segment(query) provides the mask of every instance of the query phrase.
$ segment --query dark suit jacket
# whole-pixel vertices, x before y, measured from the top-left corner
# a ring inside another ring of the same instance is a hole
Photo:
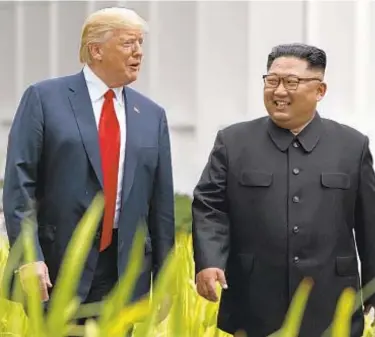
[[[197,272],[208,267],[217,267],[225,270],[229,289],[223,291],[218,322],[220,328],[231,333],[243,327],[251,337],[264,337],[280,328],[296,288],[304,277],[313,277],[314,285],[305,314],[300,337],[318,337],[330,324],[339,295],[347,287],[360,288],[355,242],[358,247],[362,271],[362,285],[375,277],[375,180],[368,138],[351,128],[317,116],[296,138],[290,131],[279,128],[267,117],[231,126],[218,132],[214,146],[200,180],[194,192],[193,211],[193,235],[194,253]],[[363,310],[355,313],[352,336],[360,337],[363,327]],[[367,303],[375,304],[374,297]]]
[[[38,259],[47,262],[52,283],[55,281],[64,252],[74,229],[95,196],[103,187],[97,127],[84,76],[82,72],[75,75],[44,81],[29,87],[23,95],[10,131],[7,155],[3,196],[4,212],[10,244],[14,243],[20,232],[20,224],[31,201],[36,202],[38,231],[36,238]],[[173,189],[169,135],[165,111],[153,102],[139,93],[125,86],[124,94],[126,109],[126,148],[121,210],[119,221],[118,238],[118,271],[120,275],[126,270],[132,242],[138,224],[147,222],[149,233],[145,247],[145,266],[136,287],[133,298],[138,298],[149,291],[151,270],[156,274],[174,243],[174,218]],[[90,252],[77,292],[83,299],[87,296],[98,256],[100,233],[100,227],[96,241]]]

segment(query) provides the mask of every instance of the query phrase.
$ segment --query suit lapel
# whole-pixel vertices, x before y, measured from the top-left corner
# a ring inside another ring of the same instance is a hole
[[[125,87],[124,94],[124,98],[126,109],[126,144],[125,157],[124,174],[122,188],[122,203],[125,203],[129,195],[131,188],[133,184],[135,171],[137,164],[137,148],[139,144],[140,128],[139,124],[140,112],[136,106],[134,100],[134,96],[129,89]]]
[[[87,155],[102,188],[103,188],[103,180],[99,147],[99,143],[98,132],[92,105],[83,73],[83,71],[75,76],[69,86],[69,98]],[[135,171],[137,164],[137,149],[139,145],[140,128],[139,121],[141,112],[134,102],[134,96],[129,89],[125,87],[124,94],[124,99],[126,110],[126,145],[124,171],[122,187],[122,203],[126,202],[133,184]]]
[[[92,105],[83,73],[83,71],[75,76],[69,87],[69,98],[77,123],[87,155],[102,188],[103,188],[103,181],[99,148],[99,143],[98,132]]]

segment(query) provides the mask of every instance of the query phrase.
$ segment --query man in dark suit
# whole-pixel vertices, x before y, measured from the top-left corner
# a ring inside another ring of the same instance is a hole
[[[127,86],[137,79],[142,59],[142,45],[146,23],[133,11],[123,8],[109,8],[95,12],[89,16],[83,27],[79,60],[85,65],[80,73],[70,76],[47,80],[30,86],[24,93],[14,119],[9,136],[3,197],[7,232],[12,246],[21,231],[20,225],[31,202],[35,204],[38,230],[35,239],[37,244],[38,272],[44,300],[48,300],[50,292],[53,288],[66,247],[77,224],[98,192],[104,191],[105,205],[104,215],[93,246],[90,251],[78,288],[78,294],[85,303],[100,301],[113,287],[119,278],[127,269],[129,254],[137,227],[141,223],[147,222],[148,232],[145,244],[145,265],[136,285],[133,295],[133,301],[149,292],[151,273],[156,276],[174,244],[174,204],[169,132],[164,108]]]
[[[330,324],[339,296],[345,288],[351,287],[358,291],[361,285],[358,273],[356,250],[357,244],[361,266],[362,286],[374,279],[375,272],[375,179],[369,147],[369,139],[354,129],[320,117],[316,110],[317,103],[324,97],[326,90],[324,79],[326,64],[326,53],[318,48],[301,44],[276,46],[268,56],[267,73],[264,77],[264,103],[269,116],[231,126],[218,132],[210,157],[194,193],[193,208],[193,239],[198,293],[210,301],[218,301],[214,286],[218,281],[223,288],[218,321],[219,328],[230,333],[244,329],[250,337],[265,337],[281,327],[296,288],[305,277],[312,277],[314,284],[301,327],[300,337],[319,337]],[[352,337],[361,337],[363,328],[363,309],[353,314]],[[375,300],[373,296],[364,306],[374,305]]]

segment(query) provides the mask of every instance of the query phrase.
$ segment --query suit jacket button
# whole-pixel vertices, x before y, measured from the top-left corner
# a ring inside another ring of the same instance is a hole
[[[300,199],[298,196],[294,196],[292,200],[293,200],[294,203],[299,203]]]
[[[297,175],[301,172],[300,171],[298,168],[294,168],[293,170],[293,174],[296,175]]]
[[[298,263],[299,261],[299,257],[297,256],[296,255],[293,259],[294,263]]]
[[[293,229],[293,233],[297,234],[299,231],[299,227],[298,226],[294,226]]]

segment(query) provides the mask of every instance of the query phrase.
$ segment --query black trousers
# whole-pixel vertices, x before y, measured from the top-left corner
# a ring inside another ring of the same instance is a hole
[[[117,244],[118,238],[117,229],[114,229],[113,232],[112,242],[110,246],[104,251],[99,253],[98,260],[90,290],[88,295],[84,303],[91,303],[103,300],[104,297],[108,295],[118,280],[117,261]]]
[[[114,229],[113,232],[112,242],[110,246],[104,251],[99,253],[99,256],[94,276],[89,293],[84,303],[92,303],[101,301],[108,295],[115,285],[118,280],[117,261],[117,248],[118,236],[117,229]],[[77,323],[80,325],[84,325],[87,319],[80,319]],[[130,334],[127,336],[131,336],[131,332]]]

